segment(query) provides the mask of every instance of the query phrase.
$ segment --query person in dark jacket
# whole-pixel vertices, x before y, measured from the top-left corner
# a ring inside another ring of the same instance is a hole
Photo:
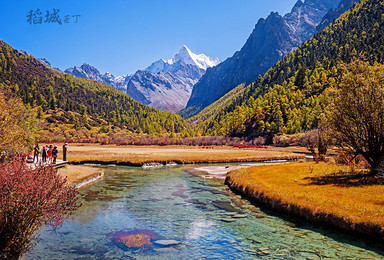
[[[56,160],[58,156],[58,150],[56,145],[55,145],[52,150],[53,165],[54,164],[56,164]]]
[[[35,158],[37,163],[39,161],[39,157],[40,149],[38,144],[37,142],[34,148],[34,155],[33,162],[35,162]]]
[[[67,161],[67,155],[68,143],[65,143],[63,146],[63,161]]]
[[[42,157],[42,161],[44,164],[47,160],[47,149],[45,145],[44,145],[41,151]]]

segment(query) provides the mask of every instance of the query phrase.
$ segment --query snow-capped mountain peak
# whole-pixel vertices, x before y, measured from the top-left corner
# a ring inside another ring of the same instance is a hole
[[[173,59],[174,62],[182,61],[186,64],[196,65],[197,66],[202,69],[207,70],[207,68],[213,67],[220,63],[220,60],[217,58],[213,59],[203,54],[194,54],[187,46],[183,45],[183,46],[175,56]]]
[[[145,70],[155,74],[161,72],[165,73],[169,71],[169,67],[174,64],[180,61],[188,65],[192,65],[204,70],[204,72],[208,68],[213,67],[219,64],[220,60],[217,58],[213,59],[203,54],[198,55],[193,53],[187,46],[183,45],[183,46],[173,58],[168,60],[161,59],[153,63],[148,67]]]

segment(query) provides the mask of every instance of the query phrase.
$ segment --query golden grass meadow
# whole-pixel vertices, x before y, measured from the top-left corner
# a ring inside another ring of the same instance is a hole
[[[342,219],[346,222],[354,224],[369,224],[384,227],[384,198],[382,194],[384,193],[384,186],[379,183],[379,180],[368,176],[364,171],[356,173],[350,173],[348,166],[339,166],[332,164],[308,162],[309,163],[298,163],[246,168],[233,171],[228,174],[229,182],[238,187],[247,188],[257,194],[260,194],[284,205],[298,206],[300,208],[309,210],[313,215],[320,214],[325,214],[335,216]]]
[[[219,163],[261,161],[268,160],[291,159],[297,159],[304,158],[304,155],[285,151],[281,149],[270,147],[266,148],[248,149],[242,149],[225,146],[216,146],[205,148],[198,146],[123,146],[111,145],[89,144],[69,144],[68,160],[72,163],[76,163],[93,162],[125,164],[130,165],[136,165],[140,166],[146,163],[156,162],[163,163],[174,162],[182,164],[205,163]]]

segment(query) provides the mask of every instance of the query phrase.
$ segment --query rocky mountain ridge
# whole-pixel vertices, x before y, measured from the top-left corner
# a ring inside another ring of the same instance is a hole
[[[194,87],[186,109],[180,112],[185,117],[190,117],[196,114],[205,107],[217,100],[236,86],[242,83],[249,83],[257,79],[258,76],[264,73],[283,57],[289,53],[314,35],[316,28],[320,23],[328,11],[338,6],[340,0],[306,0],[303,2],[299,0],[288,14],[282,16],[273,11],[266,19],[260,19],[243,47],[231,57],[212,69],[209,69]]]

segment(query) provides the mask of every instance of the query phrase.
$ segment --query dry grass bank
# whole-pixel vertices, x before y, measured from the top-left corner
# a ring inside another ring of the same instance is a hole
[[[90,183],[92,180],[96,180],[96,178],[103,175],[103,173],[102,169],[98,168],[85,166],[75,165],[68,165],[64,168],[60,168],[57,173],[67,178],[67,183],[71,185],[78,185],[84,184],[88,182]]]
[[[384,239],[384,185],[380,185],[380,180],[369,177],[365,174],[350,174],[347,167],[336,166],[323,163],[296,163],[290,164],[256,167],[232,171],[227,176],[226,182],[233,190],[242,194],[254,201],[276,210],[301,217],[309,221],[326,223],[347,231],[352,231]]]
[[[212,147],[208,149],[200,147],[190,146],[121,146],[111,145],[89,144],[69,144],[68,160],[72,163],[98,162],[114,164],[141,165],[150,162],[156,162],[165,163],[169,162],[184,163],[206,163],[229,162],[243,162],[284,159],[296,159],[305,157],[301,154],[296,154],[271,147],[265,148],[241,149],[230,147]]]

